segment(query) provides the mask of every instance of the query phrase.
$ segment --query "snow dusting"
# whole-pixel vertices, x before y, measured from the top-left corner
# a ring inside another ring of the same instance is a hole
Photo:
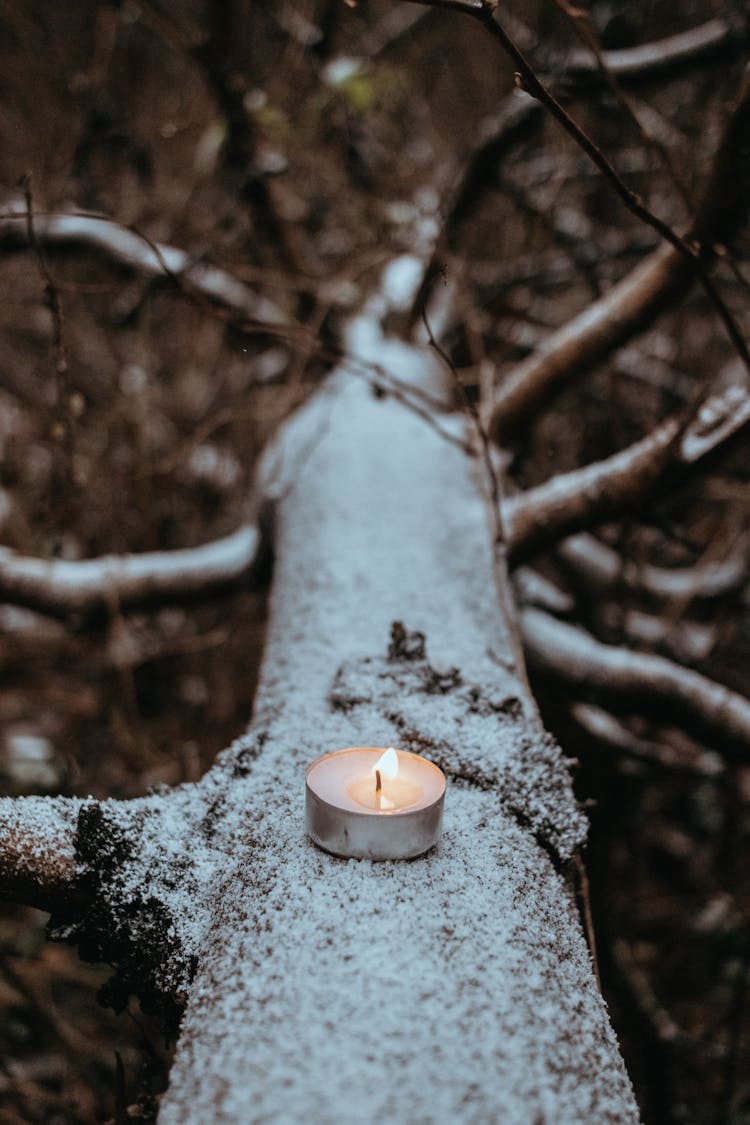
[[[292,422],[284,439],[293,474],[280,478],[276,571],[269,637],[254,722],[248,734],[225,753],[210,777],[235,776],[212,823],[211,848],[223,852],[211,886],[208,925],[170,1086],[161,1111],[161,1122],[488,1122],[631,1122],[639,1116],[595,980],[570,890],[557,864],[581,844],[585,829],[557,748],[522,711],[520,684],[507,665],[508,642],[494,601],[487,525],[471,462],[398,401],[381,397],[343,368],[322,396]],[[305,765],[330,748],[380,744],[418,751],[448,772],[444,835],[436,850],[415,861],[378,863],[332,858],[304,839]],[[416,382],[434,367],[431,355],[390,343],[385,353],[399,378]]]
[[[162,1125],[337,1123],[636,1123],[637,1108],[594,977],[565,866],[586,832],[559,750],[521,703],[524,690],[508,658],[511,648],[495,599],[486,515],[472,460],[399,400],[374,390],[344,365],[316,398],[291,421],[264,470],[278,500],[276,562],[268,641],[253,724],[199,783],[130,803],[85,801],[78,808],[78,871],[92,901],[79,926],[59,925],[58,935],[80,942],[84,955],[110,959],[118,968],[108,998],[117,1007],[132,990],[174,1027],[186,1005],[171,1083],[159,1114]],[[325,751],[353,745],[394,745],[436,761],[448,776],[442,841],[429,854],[411,861],[376,862],[333,858],[304,837],[304,768]],[[352,335],[360,359],[374,359],[401,381],[438,393],[443,377],[431,352],[381,338],[372,319],[359,321]],[[406,290],[407,268],[393,278]]]

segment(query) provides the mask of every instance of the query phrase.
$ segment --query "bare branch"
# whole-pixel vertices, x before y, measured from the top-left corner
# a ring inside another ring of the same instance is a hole
[[[247,574],[260,555],[261,537],[256,526],[246,525],[222,539],[194,548],[120,556],[111,555],[83,561],[47,560],[23,556],[8,548],[0,548],[0,599],[58,616],[89,611],[95,608],[119,606],[165,597],[187,597],[215,587],[234,583]]]
[[[138,271],[150,277],[166,277],[179,285],[225,307],[239,317],[278,325],[286,323],[287,319],[279,308],[266,298],[257,294],[224,270],[195,260],[183,250],[152,241],[142,234],[104,217],[78,213],[56,213],[46,214],[34,211],[34,234],[38,243],[47,247],[67,246],[91,249],[116,263]],[[0,215],[0,246],[28,245],[29,237],[26,214],[12,205],[10,209]]]
[[[76,871],[75,838],[78,812],[82,804],[81,800],[66,798],[22,797],[18,798],[0,798],[0,896],[54,912],[75,913],[85,901],[85,891]]]
[[[601,298],[555,332],[531,355],[510,372],[496,391],[491,407],[491,432],[496,441],[505,437],[555,389],[583,373],[621,344],[645,328],[665,306],[673,302],[688,288],[695,275],[689,257],[673,245],[659,247]],[[750,122],[750,82],[745,81],[738,105],[727,123],[697,212],[686,238],[704,256],[710,254],[715,243],[729,242],[745,211],[744,182],[738,163]],[[713,282],[701,272],[702,283],[713,290]],[[743,340],[739,350],[746,350]]]
[[[622,110],[638,131],[645,142],[657,152],[678,192],[691,210],[693,209],[689,193],[676,165],[668,146],[664,142],[660,133],[647,128],[645,117],[639,110],[634,99],[629,95],[618,81],[616,75],[608,66],[605,53],[602,49],[591,17],[588,12],[567,0],[553,0],[557,7],[566,15],[582,42],[585,49],[589,50],[596,61],[602,79],[609,89],[611,94]],[[655,116],[652,112],[650,116],[652,120]]]
[[[708,273],[707,264],[715,244],[728,241],[747,206],[741,165],[743,142],[750,128],[750,81],[744,80],[738,104],[728,121],[697,216],[684,237],[651,211],[627,185],[601,151],[546,88],[524,54],[494,17],[495,5],[455,0],[431,5],[459,10],[476,17],[519,66],[518,83],[550,112],[603,174],[627,208],[656,231],[667,243],[602,299],[552,336],[541,351],[522,364],[498,390],[491,411],[491,433],[497,441],[534,408],[551,386],[582,372],[652,320],[665,302],[674,298],[697,277],[717,311],[739,355],[750,371],[750,355],[743,335]]]
[[[521,628],[528,661],[532,672],[579,691],[583,697],[598,697],[614,708],[658,708],[660,720],[667,720],[684,729],[695,727],[708,736],[750,750],[750,701],[726,687],[660,656],[655,656],[601,643],[584,630],[558,620],[538,609],[528,608],[521,611]]]
[[[668,471],[680,467],[680,482],[701,460],[721,447],[750,421],[750,395],[737,385],[707,400],[685,428],[679,418],[668,419],[640,441],[606,459],[554,477],[543,484],[505,502],[504,514],[507,531],[509,556],[514,563],[525,561],[535,551],[572,533],[594,525],[623,512],[653,493],[656,487],[670,483]]]

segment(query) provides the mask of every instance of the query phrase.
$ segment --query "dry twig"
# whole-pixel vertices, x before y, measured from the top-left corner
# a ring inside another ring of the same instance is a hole
[[[746,206],[740,154],[750,126],[750,80],[744,80],[739,101],[726,126],[701,205],[686,235],[682,236],[656,214],[631,190],[591,137],[573,119],[545,85],[517,44],[496,18],[496,4],[490,0],[416,0],[429,6],[464,12],[479,21],[517,65],[516,84],[541,103],[596,166],[629,211],[656,231],[671,249],[661,248],[635,275],[638,285],[626,284],[619,294],[620,300],[610,300],[613,291],[553,337],[542,351],[540,372],[532,360],[515,371],[497,393],[491,412],[491,435],[499,441],[520,418],[527,415],[550,386],[579,373],[640,328],[658,312],[666,297],[673,297],[697,277],[714,306],[739,356],[750,372],[750,353],[742,332],[707,271],[714,243],[726,243]]]

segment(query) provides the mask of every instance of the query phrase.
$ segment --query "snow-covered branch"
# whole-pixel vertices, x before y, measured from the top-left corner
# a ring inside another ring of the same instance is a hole
[[[667,465],[673,461],[672,449],[679,432],[679,422],[672,418],[638,442],[606,459],[569,472],[559,474],[542,484],[506,501],[503,509],[510,559],[516,563],[524,561],[541,548],[573,532],[595,524],[625,510],[649,492],[662,476]]]
[[[637,760],[651,762],[667,769],[682,770],[708,778],[717,777],[725,771],[725,765],[721,756],[683,737],[685,744],[671,745],[672,740],[659,743],[637,735],[627,726],[602,708],[587,703],[578,703],[569,708],[570,717],[590,739],[598,751],[605,748]]]
[[[699,562],[696,566],[676,567],[661,567],[625,559],[615,550],[591,535],[579,534],[566,539],[557,549],[558,556],[589,584],[610,589],[615,586],[639,593],[658,601],[676,601],[717,598],[734,592],[748,581],[748,542],[745,536],[722,561]]]
[[[209,589],[234,583],[247,574],[260,555],[261,534],[255,526],[245,525],[224,538],[193,548],[128,555],[110,555],[82,561],[48,560],[23,556],[8,548],[0,548],[0,599],[58,616],[84,612],[103,607],[114,607],[160,598],[189,597]]]
[[[530,669],[541,677],[556,681],[579,692],[585,697],[597,697],[613,708],[658,708],[660,718],[682,728],[693,727],[728,744],[750,748],[750,701],[728,688],[665,658],[602,643],[582,629],[561,621],[538,609],[526,608],[520,614],[524,645]]]
[[[238,317],[277,325],[285,323],[287,318],[273,302],[256,293],[226,271],[193,258],[184,250],[157,242],[108,218],[83,214],[33,212],[33,233],[38,244],[48,249],[60,246],[92,250],[113,262],[152,277],[165,278],[222,306]],[[13,204],[0,215],[0,246],[27,246],[29,241],[27,211],[19,204]]]
[[[648,325],[663,308],[683,291],[688,283],[690,272],[686,262],[671,246],[660,246],[604,295],[548,337],[541,346],[504,376],[493,397],[490,424],[493,437],[500,440],[531,414],[549,393],[582,374],[598,361]]]
[[[74,913],[85,902],[85,894],[77,879],[75,849],[76,822],[81,801],[67,798],[23,797],[19,798],[0,798],[0,897],[20,901],[44,910]]]
[[[510,557],[513,562],[525,561],[535,551],[572,533],[590,527],[626,510],[653,493],[654,489],[669,479],[668,470],[680,467],[680,482],[701,460],[721,447],[750,421],[750,395],[738,386],[733,386],[707,400],[685,428],[677,417],[667,420],[638,442],[606,459],[554,477],[543,484],[505,502],[504,517]]]
[[[635,81],[711,58],[720,52],[742,47],[748,40],[748,26],[724,17],[715,17],[695,27],[668,37],[628,48],[603,51],[602,57],[608,71],[621,82]],[[596,80],[600,73],[597,61],[589,51],[575,50],[561,60],[560,67],[568,79]]]
[[[750,396],[734,386],[721,395],[712,396],[684,432],[678,419],[670,419],[640,441],[607,459],[555,477],[540,486],[503,502],[503,514],[509,559],[517,565],[544,546],[623,511],[652,492],[674,464],[684,472],[731,437],[750,420]],[[20,555],[12,549],[0,547],[0,600],[60,616],[160,599],[186,598],[240,581],[259,560],[264,534],[256,525],[243,525],[227,537],[192,548],[128,555],[112,555],[86,560],[47,560]]]

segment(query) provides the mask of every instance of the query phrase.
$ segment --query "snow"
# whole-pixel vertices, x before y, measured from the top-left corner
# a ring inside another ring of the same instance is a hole
[[[131,802],[85,800],[78,808],[77,863],[95,884],[93,902],[78,928],[60,928],[90,956],[109,957],[120,972],[110,991],[113,1004],[131,989],[169,1020],[188,999],[170,1085],[160,1112],[161,1125],[413,1123],[625,1123],[639,1120],[633,1096],[595,979],[564,865],[584,840],[585,830],[560,753],[522,702],[524,691],[508,657],[511,649],[495,599],[486,511],[475,478],[476,464],[398,399],[376,394],[345,365],[290,423],[263,471],[277,498],[276,562],[268,638],[253,724],[200,782]],[[440,765],[448,776],[443,835],[435,850],[413,861],[375,862],[332,858],[304,837],[304,768],[323,752],[351,745],[391,745],[423,754]],[[359,323],[361,345],[400,380],[436,392],[444,377],[431,352],[380,339],[372,324]]]
[[[127,601],[153,596],[161,592],[189,591],[220,581],[232,580],[249,569],[257,554],[260,535],[255,527],[247,525],[218,540],[206,543],[198,547],[127,555],[108,555],[86,560],[44,559],[22,556],[10,548],[0,547],[0,572],[3,584],[18,598],[34,604],[50,605],[59,611],[71,611],[114,600]]]
[[[270,301],[255,293],[225,271],[194,259],[183,250],[154,241],[107,218],[76,214],[39,214],[34,216],[35,235],[41,242],[78,243],[98,249],[107,255],[150,276],[170,275],[185,281],[206,296],[227,306],[239,315],[279,324],[286,322],[286,317]],[[11,202],[7,209],[10,213],[0,219],[0,232],[15,232],[18,238],[25,238],[26,210],[24,204]]]
[[[57,887],[67,893],[75,861],[72,845],[72,831],[80,805],[79,800],[55,798],[54,802],[41,796],[15,798],[0,798],[0,868],[3,874],[3,890],[12,898],[16,887],[23,888],[23,900],[34,905],[43,905],[47,897],[54,898]],[[29,893],[28,887],[39,888],[38,897],[35,890]]]
[[[523,690],[507,664],[508,641],[495,605],[484,507],[473,479],[474,465],[397,400],[375,397],[365,383],[343,371],[285,434],[290,475],[278,470],[277,560],[269,637],[253,726],[222,758],[210,776],[226,798],[212,824],[211,849],[222,854],[204,899],[205,925],[190,899],[192,935],[180,916],[183,940],[199,961],[161,1122],[428,1122],[636,1122],[638,1113],[593,974],[571,893],[558,864],[582,842],[585,829],[558,752],[516,702]],[[392,745],[424,753],[448,772],[444,834],[437,849],[417,861],[380,863],[337,859],[320,852],[304,837],[304,770],[324,751],[351,745]],[[435,366],[431,354],[391,343],[380,349],[400,379],[416,381]],[[389,638],[394,621],[426,635],[426,658],[388,660]],[[227,771],[243,774],[224,792],[220,776]]]

